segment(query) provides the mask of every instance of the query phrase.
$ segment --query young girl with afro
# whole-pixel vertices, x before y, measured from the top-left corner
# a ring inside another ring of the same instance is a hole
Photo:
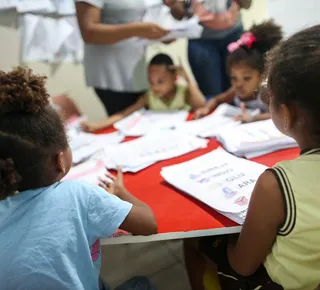
[[[259,25],[255,25],[248,31],[243,34],[237,42],[230,43],[228,47],[229,53],[227,60],[227,69],[230,76],[231,84],[231,88],[225,92],[209,100],[206,105],[195,112],[195,118],[199,118],[208,114],[218,106],[223,103],[232,103],[236,106],[242,108],[242,114],[236,117],[237,120],[244,122],[250,122],[262,120],[270,118],[268,108],[264,103],[261,95],[257,95],[257,91],[261,85],[264,79],[265,63],[265,54],[278,43],[282,38],[282,29],[272,21],[267,21]],[[259,114],[250,115],[246,109],[259,110]]]
[[[62,178],[68,173],[72,163],[72,156],[65,129],[58,114],[49,103],[49,96],[45,87],[45,77],[34,75],[30,69],[17,68],[7,73],[0,71],[0,241],[0,273],[1,289],[90,290],[99,290],[100,252],[99,238],[108,238],[119,228],[134,234],[149,235],[157,232],[157,224],[150,208],[130,194],[123,185],[121,171],[117,178],[110,176],[115,183],[104,182],[102,187],[74,180],[61,182]]]
[[[296,140],[300,148],[300,156],[293,160],[283,161],[268,169],[260,176],[253,191],[246,217],[240,235],[220,236],[205,238],[195,241],[185,241],[185,257],[190,279],[194,290],[206,289],[247,290],[297,289],[304,290],[315,290],[320,282],[320,210],[319,183],[320,161],[320,131],[319,127],[320,117],[319,113],[320,109],[319,85],[320,79],[320,24],[297,33],[272,50],[267,57],[267,85],[265,99],[268,103],[272,120],[280,132]],[[218,273],[219,283],[214,284],[214,273]],[[203,272],[207,273],[203,282]]]

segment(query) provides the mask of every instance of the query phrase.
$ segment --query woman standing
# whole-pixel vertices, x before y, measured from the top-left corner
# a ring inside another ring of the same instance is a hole
[[[182,2],[178,0],[164,0],[164,4],[170,7],[172,14],[175,18],[180,19],[185,16],[198,15],[204,29],[201,38],[189,40],[188,49],[188,58],[192,71],[202,93],[208,98],[215,96],[228,89],[230,85],[228,76],[226,70],[226,58],[228,54],[227,47],[229,43],[237,41],[240,37],[243,31],[241,17],[239,13],[239,8],[243,8],[248,9],[251,5],[251,0],[208,0],[204,1],[190,0],[186,0]]]
[[[147,23],[141,22],[147,8],[144,0],[75,0],[76,4],[77,16],[80,28],[85,44],[85,54],[84,61],[85,73],[87,85],[94,88],[96,93],[100,99],[109,115],[115,114],[136,102],[137,98],[147,89],[147,81],[145,63],[145,46],[138,38],[157,39],[162,37],[169,33],[165,29],[153,23]]]

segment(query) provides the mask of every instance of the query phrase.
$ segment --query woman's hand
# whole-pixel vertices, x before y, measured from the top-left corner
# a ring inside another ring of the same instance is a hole
[[[153,40],[159,39],[165,37],[170,31],[165,29],[159,25],[155,23],[142,22],[138,22],[140,23],[137,23],[137,36],[143,38]]]
[[[239,10],[239,5],[234,1],[233,1],[231,6],[226,12],[219,14],[213,14],[205,10],[202,3],[196,3],[193,7],[194,15],[198,16],[200,20],[201,24],[212,29],[217,30],[222,30],[227,29],[233,26],[236,22],[239,16],[240,11]],[[210,20],[210,16],[211,14],[211,18]]]

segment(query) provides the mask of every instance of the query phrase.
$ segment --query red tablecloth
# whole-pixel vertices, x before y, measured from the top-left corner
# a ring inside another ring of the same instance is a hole
[[[215,139],[211,139],[207,147],[179,157],[157,163],[137,173],[125,173],[125,184],[129,191],[141,200],[148,204],[154,212],[159,226],[159,233],[174,233],[223,228],[236,226],[237,224],[225,217],[221,215],[211,208],[168,185],[161,176],[160,173],[162,167],[187,161],[216,149],[219,145]],[[277,162],[284,160],[292,159],[298,156],[299,150],[295,148],[280,151],[253,159],[253,161],[269,166],[273,166]],[[103,133],[110,132],[113,130],[109,129],[103,131]],[[130,141],[130,138],[125,139]]]

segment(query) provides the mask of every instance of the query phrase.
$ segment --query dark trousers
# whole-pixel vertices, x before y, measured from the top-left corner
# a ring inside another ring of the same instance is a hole
[[[121,111],[125,109],[136,102],[139,97],[145,93],[143,92],[134,93],[126,92],[116,92],[111,90],[105,89],[99,89],[95,88],[95,91],[97,95],[101,101],[109,115],[112,115]]]
[[[197,39],[189,40],[188,49],[188,57],[191,69],[202,93],[208,98],[215,96],[226,90],[231,86],[226,67],[226,62],[228,54],[227,47],[229,43],[237,41],[240,37],[243,31],[242,27],[222,39]]]

